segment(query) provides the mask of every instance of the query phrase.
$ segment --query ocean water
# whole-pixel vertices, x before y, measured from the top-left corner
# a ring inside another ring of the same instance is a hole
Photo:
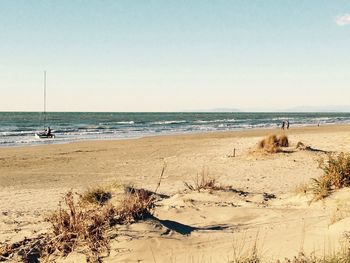
[[[95,140],[116,139],[137,138],[146,136],[172,134],[195,133],[203,132],[240,130],[258,128],[266,128],[277,127],[284,120],[290,120],[291,128],[296,126],[336,124],[350,123],[350,113],[242,113],[193,113],[189,112],[179,113],[85,113],[77,113],[61,112],[47,113],[45,124],[42,113],[34,112],[0,112],[0,146],[15,146],[56,143],[62,143],[83,140]],[[42,131],[45,126],[50,126],[57,138],[53,139],[37,139],[34,135],[36,131]]]

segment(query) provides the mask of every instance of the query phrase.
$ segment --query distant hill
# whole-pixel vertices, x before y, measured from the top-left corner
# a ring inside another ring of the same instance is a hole
[[[240,112],[241,110],[234,108],[217,108],[209,110],[211,112]]]
[[[289,112],[350,112],[350,106],[346,106],[345,105],[341,106],[302,106],[285,109],[284,111]]]
[[[212,109],[208,109],[194,110],[187,110],[187,112],[241,112],[241,110],[234,108],[216,108]]]
[[[350,106],[342,105],[344,106],[300,106],[283,109],[263,108],[247,108],[243,109],[231,108],[218,108],[210,109],[192,110],[188,110],[185,112],[350,112]]]

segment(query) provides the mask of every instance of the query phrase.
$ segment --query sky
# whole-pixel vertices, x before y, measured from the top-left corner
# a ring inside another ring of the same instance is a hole
[[[47,111],[182,111],[227,108],[254,110],[278,110],[301,106],[321,107],[350,105],[350,0],[158,0],[89,0],[0,0],[0,111],[41,111],[43,107],[43,71],[47,70]]]

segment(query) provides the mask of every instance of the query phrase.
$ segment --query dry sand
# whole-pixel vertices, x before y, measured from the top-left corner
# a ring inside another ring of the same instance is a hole
[[[322,174],[317,162],[325,153],[314,151],[295,151],[294,147],[298,141],[324,151],[350,152],[350,126],[299,127],[286,132],[292,144],[288,152],[269,155],[252,153],[261,137],[274,133],[281,133],[281,130],[259,130],[174,136],[150,137],[140,139],[113,141],[95,141],[17,148],[0,148],[0,242],[15,242],[26,236],[31,237],[47,231],[49,226],[44,221],[45,214],[56,208],[63,194],[69,190],[80,191],[95,185],[105,185],[116,182],[130,184],[151,190],[155,189],[162,166],[166,161],[167,167],[159,192],[169,197],[157,202],[155,215],[160,221],[151,220],[117,228],[118,236],[111,241],[111,254],[104,262],[230,262],[237,255],[250,251],[255,242],[266,263],[277,259],[296,255],[300,251],[322,253],[338,249],[345,231],[350,230],[350,212],[346,206],[350,199],[350,191],[346,189],[339,191],[323,201],[309,203],[310,196],[296,195],[295,190],[296,186]],[[223,185],[229,185],[241,191],[186,192],[183,181],[191,182],[204,168]],[[82,262],[84,257],[75,254],[68,257],[64,262]],[[236,148],[236,157],[229,157]],[[333,220],[339,214],[341,220]]]

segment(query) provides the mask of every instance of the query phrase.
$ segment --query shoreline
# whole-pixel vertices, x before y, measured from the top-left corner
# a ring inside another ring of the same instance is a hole
[[[345,131],[350,131],[350,124],[324,124],[320,126],[310,125],[300,126],[296,126],[292,128],[283,130],[279,128],[257,128],[237,130],[225,131],[209,131],[199,132],[177,133],[173,133],[158,135],[147,135],[138,137],[114,138],[88,139],[84,139],[72,141],[67,141],[47,143],[40,143],[36,144],[22,145],[0,146],[0,151],[6,149],[15,149],[45,147],[64,145],[92,143],[105,142],[133,141],[138,140],[154,138],[155,139],[167,138],[196,137],[214,138],[233,137],[257,137],[266,135],[274,133],[301,134],[307,132],[329,132],[330,130],[337,129],[338,132]]]

